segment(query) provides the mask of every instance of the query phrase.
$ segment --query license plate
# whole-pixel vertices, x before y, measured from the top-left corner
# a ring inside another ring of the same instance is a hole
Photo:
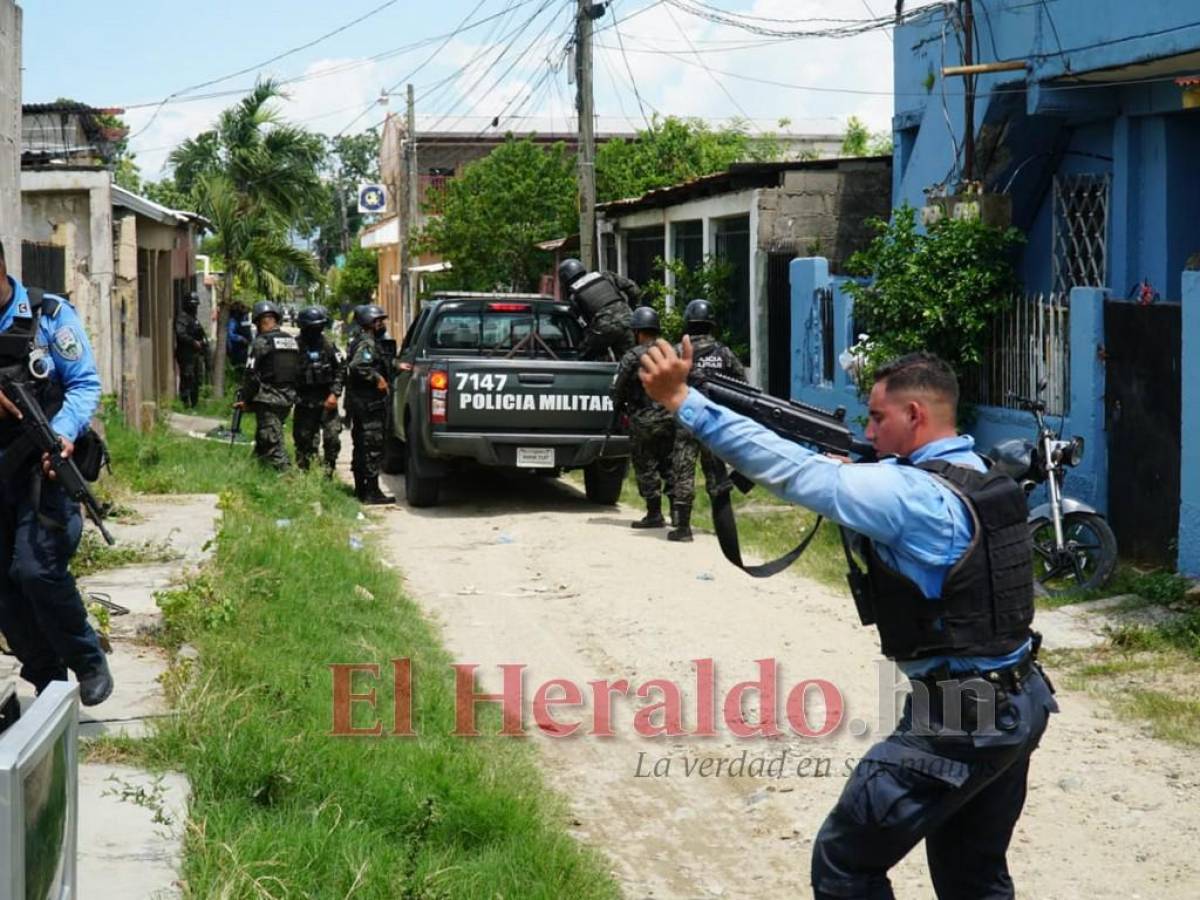
[[[555,464],[555,448],[534,448],[518,447],[516,453],[516,463],[517,467],[540,468],[553,468]]]

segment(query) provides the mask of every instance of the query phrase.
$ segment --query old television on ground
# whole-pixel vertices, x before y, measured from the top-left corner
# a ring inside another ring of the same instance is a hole
[[[76,858],[78,806],[78,687],[66,682],[52,682],[14,724],[0,735],[0,900],[75,900],[77,892]]]

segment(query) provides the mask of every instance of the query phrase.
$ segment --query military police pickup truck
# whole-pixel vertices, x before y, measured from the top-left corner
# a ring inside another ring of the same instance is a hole
[[[463,465],[479,465],[517,472],[555,474],[565,470],[583,469],[587,497],[596,503],[616,503],[628,464],[629,440],[623,433],[604,438],[614,417],[609,390],[617,365],[613,362],[579,361],[577,352],[585,334],[568,305],[542,295],[461,293],[438,294],[424,303],[397,353],[384,467],[388,473],[405,472],[407,502],[416,508],[435,505],[442,481]]]

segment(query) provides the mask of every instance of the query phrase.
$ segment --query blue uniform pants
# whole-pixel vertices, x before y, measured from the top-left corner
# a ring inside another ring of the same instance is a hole
[[[30,466],[0,485],[0,630],[22,665],[21,675],[40,692],[50,681],[66,679],[68,668],[85,678],[105,663],[97,635],[87,621],[85,608],[68,565],[81,539],[82,520],[79,508],[56,483],[37,477]]]
[[[1013,829],[1023,808],[1030,757],[1057,706],[1041,673],[1033,672],[1020,690],[997,705],[996,728],[985,735],[945,735],[938,703],[928,717],[918,714],[915,728],[911,696],[895,733],[869,749],[851,775],[837,804],[824,823],[813,846],[812,879],[816,900],[894,900],[887,872],[923,839],[936,896],[944,900],[1006,900],[1016,896],[1005,858]]]

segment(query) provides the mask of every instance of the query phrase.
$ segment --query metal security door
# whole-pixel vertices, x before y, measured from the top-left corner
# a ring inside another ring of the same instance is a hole
[[[1157,565],[1175,564],[1180,502],[1181,372],[1181,308],[1178,304],[1139,305],[1110,301],[1105,304],[1106,411],[1109,451],[1108,480],[1109,517],[1123,557]]]
[[[790,264],[795,255],[789,253],[770,253],[768,259],[767,290],[768,310],[768,392],[774,396],[790,400],[791,392],[791,366],[792,352]]]

